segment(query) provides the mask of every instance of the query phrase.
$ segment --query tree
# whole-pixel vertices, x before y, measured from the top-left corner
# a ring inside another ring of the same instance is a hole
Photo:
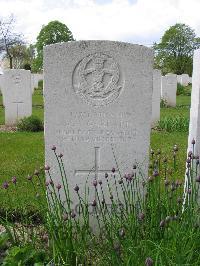
[[[200,47],[200,39],[196,37],[194,30],[187,25],[178,23],[172,26],[166,31],[161,39],[161,42],[157,44],[157,43],[154,44],[155,56],[155,67],[161,69],[164,74],[171,72],[176,74],[180,74],[187,73],[190,75],[192,74],[192,61],[193,51],[199,47]]]
[[[68,27],[64,24],[58,21],[51,21],[45,26],[43,26],[37,38],[37,41],[35,47],[36,47],[37,55],[33,63],[33,68],[36,72],[37,71],[41,70],[43,66],[43,47],[47,45],[52,44],[63,42],[73,41],[74,39],[72,34]]]
[[[4,20],[0,20],[0,54],[5,53],[6,57],[9,59],[9,63],[11,70],[13,67],[13,57],[12,52],[11,52],[14,46],[24,44],[23,40],[22,39],[22,35],[14,32],[14,26],[15,20],[12,14],[8,19]]]
[[[12,57],[12,62],[13,68],[18,69],[22,69],[26,64],[26,69],[27,67],[27,65],[29,65],[29,69],[28,67],[29,70],[33,59],[34,52],[33,54],[33,47],[31,44],[28,48],[26,45],[20,44],[19,44],[12,46],[10,49],[10,54]]]

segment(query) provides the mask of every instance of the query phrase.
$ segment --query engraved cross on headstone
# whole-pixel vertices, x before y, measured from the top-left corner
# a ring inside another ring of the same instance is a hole
[[[23,104],[25,102],[19,101],[17,102],[12,102],[12,103],[17,105],[17,120],[19,116],[19,110],[18,112],[19,104]]]
[[[80,174],[88,174],[88,176],[92,173],[94,173],[95,176],[94,176],[97,181],[98,179],[99,173],[105,173],[103,174],[107,173],[109,173],[107,174],[112,173],[112,169],[104,169],[106,170],[100,169],[100,148],[98,147],[96,147],[94,148],[95,152],[94,167],[90,168],[92,169],[84,170],[75,170],[75,175]],[[115,173],[119,173],[120,172],[116,170]]]

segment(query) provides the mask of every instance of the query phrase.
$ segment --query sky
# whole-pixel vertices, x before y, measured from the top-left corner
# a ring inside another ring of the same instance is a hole
[[[200,36],[200,0],[0,0],[0,18],[7,18],[11,13],[15,15],[16,25],[15,31],[23,34],[27,43],[35,43],[42,26],[53,20],[58,20],[63,23],[65,23],[72,32],[75,40],[113,40],[141,44],[149,46],[155,42],[159,42],[166,29],[178,22],[187,24],[194,29],[197,36]]]

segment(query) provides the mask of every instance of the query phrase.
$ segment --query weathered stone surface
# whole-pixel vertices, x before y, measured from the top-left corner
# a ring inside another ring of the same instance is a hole
[[[168,106],[176,107],[176,100],[177,82],[177,76],[174,74],[167,74],[167,75],[162,77],[161,92],[161,98],[165,100],[166,101]]]
[[[200,73],[200,49],[194,51],[193,62],[193,66],[192,85],[191,101],[190,116],[189,134],[188,141],[188,151],[192,151],[192,139],[195,139],[196,142],[195,147],[195,154],[196,154],[200,155]]]
[[[153,86],[152,103],[152,126],[155,126],[156,124],[160,119],[160,107],[161,89],[161,71],[157,69],[156,68],[153,72]]]
[[[8,125],[15,125],[19,119],[29,116],[32,114],[32,105],[31,82],[31,76],[30,71],[26,70],[14,69],[12,70],[7,70],[4,72],[3,83],[3,94],[5,109],[5,124]]]
[[[116,176],[132,171],[135,161],[139,163],[145,179],[147,175],[148,155],[150,136],[151,113],[152,101],[152,74],[153,54],[151,49],[142,46],[125,43],[106,41],[74,41],[67,43],[51,45],[44,48],[44,89],[45,111],[45,143],[46,163],[53,168],[52,173],[55,183],[62,183],[55,157],[51,149],[52,145],[56,145],[58,153],[62,152],[72,200],[75,208],[78,201],[77,196],[73,189],[77,183],[80,188],[80,194],[84,197],[86,180],[90,189],[89,202],[94,198],[94,188],[91,184],[94,179],[102,179],[105,184],[105,172],[111,173],[112,166],[116,168]],[[109,198],[109,192],[105,191],[106,197]]]

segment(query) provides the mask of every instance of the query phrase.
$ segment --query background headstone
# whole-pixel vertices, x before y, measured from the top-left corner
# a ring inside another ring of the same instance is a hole
[[[80,193],[84,195],[87,178],[91,193],[89,201],[94,200],[94,188],[91,184],[95,178],[100,179],[105,183],[105,172],[111,173],[112,166],[116,168],[116,175],[119,179],[119,172],[123,174],[131,171],[136,160],[140,165],[145,178],[147,177],[148,167],[148,156],[150,137],[152,97],[153,53],[151,49],[142,46],[118,42],[104,41],[74,41],[67,43],[51,45],[44,48],[44,90],[45,112],[45,145],[46,163],[53,168],[52,176],[55,182],[62,183],[55,157],[51,149],[52,145],[57,146],[57,151],[63,153],[66,172],[69,183],[72,202],[75,206],[78,200],[77,196],[73,189],[77,183],[80,188]],[[108,190],[106,194],[109,197]]]
[[[153,86],[152,103],[152,126],[155,126],[156,124],[160,119],[160,105],[161,87],[161,70],[155,69],[153,72]]]
[[[176,100],[177,82],[177,76],[174,74],[167,74],[167,75],[162,77],[161,90],[161,98],[165,100],[166,101],[168,106],[176,107]]]
[[[34,93],[34,88],[38,88],[38,82],[41,80],[43,80],[43,74],[39,74],[38,73],[34,74],[31,74],[31,81],[32,93]]]
[[[3,82],[3,94],[5,109],[5,124],[8,125],[15,125],[19,119],[30,116],[32,113],[32,104],[31,81],[31,75],[30,71],[26,70],[18,69],[14,69],[10,70],[6,70],[4,73]]]
[[[188,86],[189,82],[189,75],[187,74],[182,74],[181,77],[182,79],[181,84],[184,86]]]
[[[182,75],[177,75],[177,83],[178,83],[182,84]]]

